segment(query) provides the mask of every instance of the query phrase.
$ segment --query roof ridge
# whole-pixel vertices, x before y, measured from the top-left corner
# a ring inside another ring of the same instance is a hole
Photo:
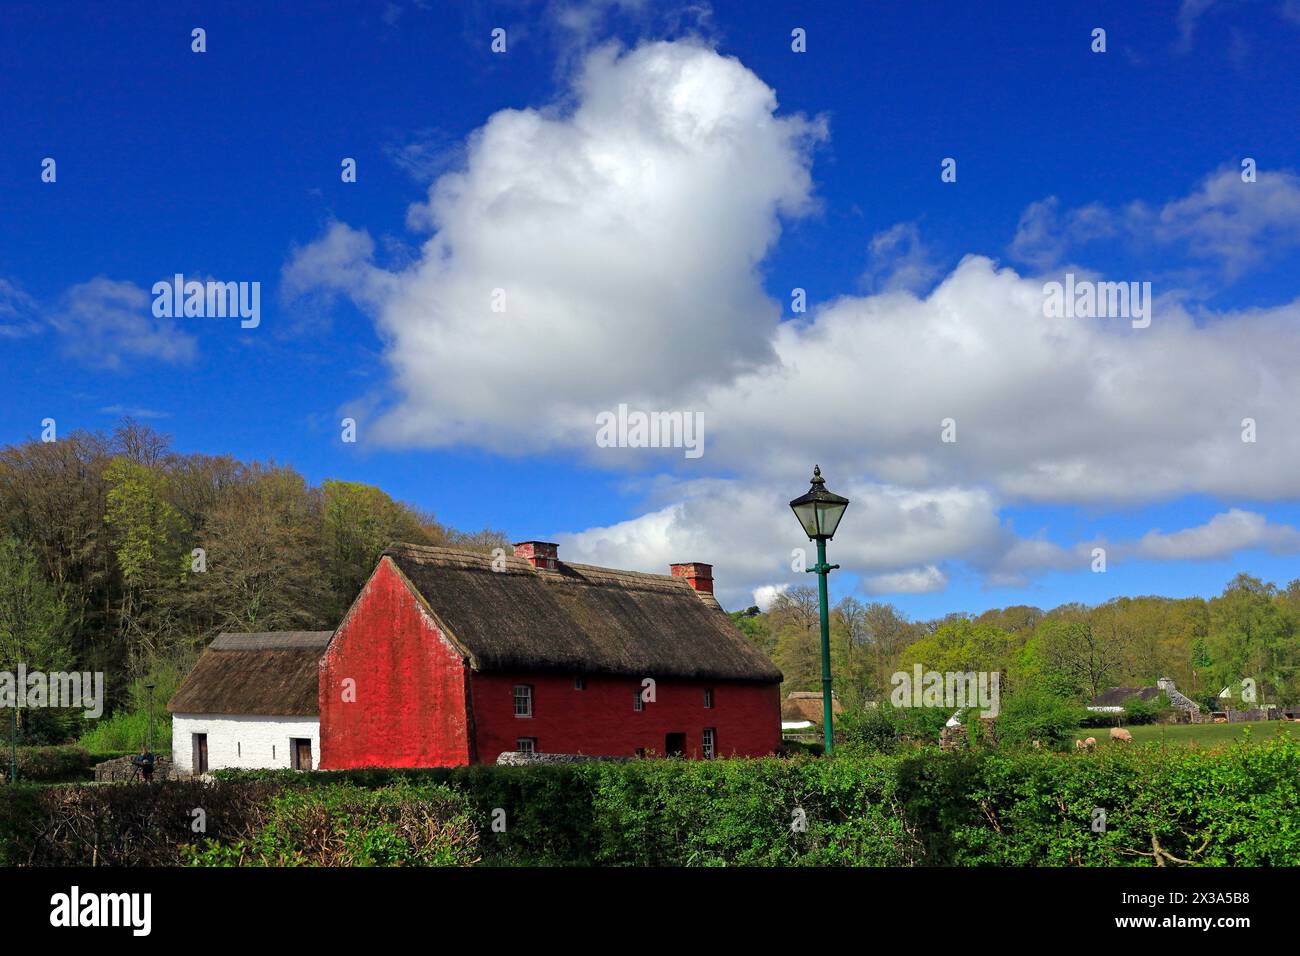
[[[416,557],[425,556],[458,560],[468,563],[490,565],[494,559],[492,555],[466,549],[404,543],[394,543],[384,550],[384,554],[399,552]],[[618,576],[658,583],[669,583],[675,588],[687,588],[694,590],[685,579],[668,574],[586,564],[556,559],[561,568],[567,568],[583,573]],[[557,571],[537,568],[525,559],[507,555],[506,560],[512,567],[525,568],[543,575],[554,575]]]
[[[671,582],[679,582],[686,587],[690,586],[684,578],[674,576],[670,574],[665,574],[628,569],[610,568],[606,567],[579,563],[565,562],[561,560],[559,563],[574,569],[640,577]]]
[[[335,632],[331,630],[301,631],[253,632],[246,633],[232,632],[221,632],[212,640],[207,649],[211,651],[242,652],[265,650],[323,650]]]
[[[385,554],[396,551],[424,553],[432,553],[454,557],[486,558],[490,560],[491,556],[482,552],[470,549],[437,545],[425,545],[407,542],[392,542],[383,550]]]

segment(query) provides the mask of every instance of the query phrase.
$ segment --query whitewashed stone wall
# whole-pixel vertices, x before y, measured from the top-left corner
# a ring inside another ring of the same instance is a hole
[[[1170,698],[1171,705],[1194,715],[1200,714],[1201,706],[1177,690],[1173,680],[1168,678],[1159,678],[1156,685]]]
[[[310,738],[312,754],[312,769],[318,768],[320,756],[319,718],[315,717],[283,717],[236,715],[192,715],[174,714],[173,719],[173,766],[178,774],[189,774],[193,768],[192,733],[207,733],[208,769],[241,768],[291,768],[290,738]]]

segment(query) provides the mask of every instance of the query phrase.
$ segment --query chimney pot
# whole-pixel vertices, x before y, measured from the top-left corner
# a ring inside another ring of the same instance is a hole
[[[526,541],[513,544],[514,556],[527,560],[533,567],[546,570],[556,570],[558,566],[558,545],[550,542],[536,541]]]
[[[698,591],[713,594],[713,584],[712,565],[699,562],[689,562],[670,565],[670,572],[672,576],[685,578],[692,588]]]

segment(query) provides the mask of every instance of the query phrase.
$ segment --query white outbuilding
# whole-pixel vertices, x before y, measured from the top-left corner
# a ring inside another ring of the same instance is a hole
[[[320,758],[319,705],[319,661],[333,633],[329,631],[221,634],[210,644],[167,706],[172,715],[172,755],[175,772],[197,774],[224,768],[269,768],[316,769]]]

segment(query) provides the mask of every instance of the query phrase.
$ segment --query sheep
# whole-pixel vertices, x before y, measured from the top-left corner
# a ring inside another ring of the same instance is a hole
[[[1133,738],[1131,733],[1126,729],[1117,727],[1110,730],[1110,738],[1114,741],[1132,742]]]

